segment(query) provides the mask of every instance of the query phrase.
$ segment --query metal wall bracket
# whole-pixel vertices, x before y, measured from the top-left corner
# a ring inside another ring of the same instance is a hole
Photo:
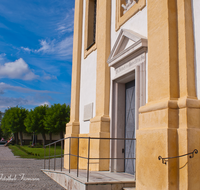
[[[198,150],[196,149],[193,150],[195,151],[179,156],[173,157],[163,158],[160,156],[159,155],[158,160],[161,160],[162,158],[162,164],[167,164],[168,160],[171,159],[182,157],[187,156],[189,156],[189,158],[193,158],[194,156],[194,154],[198,154]]]

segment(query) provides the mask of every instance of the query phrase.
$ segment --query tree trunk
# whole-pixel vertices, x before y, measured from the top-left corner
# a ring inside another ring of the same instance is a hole
[[[63,132],[60,132],[60,139],[63,139]]]
[[[36,145],[35,144],[35,133],[33,131],[33,135],[32,146]]]
[[[42,133],[43,143],[43,147],[45,147],[46,141],[45,133]]]
[[[18,133],[14,133],[15,143],[18,144]]]
[[[20,145],[23,146],[23,135],[21,131],[20,134]]]
[[[61,149],[64,149],[64,139],[61,144]],[[60,132],[60,139],[63,139],[63,132]]]
[[[52,143],[52,133],[49,133],[50,143]]]

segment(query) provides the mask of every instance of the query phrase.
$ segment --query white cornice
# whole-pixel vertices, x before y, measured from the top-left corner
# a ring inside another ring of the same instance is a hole
[[[120,61],[121,61],[130,56],[133,58],[137,56],[138,55],[138,51],[142,53],[142,52],[146,52],[147,50],[148,43],[146,38],[130,30],[122,29],[117,39],[109,57],[107,61],[109,65],[109,67],[116,67]],[[131,46],[119,52],[117,52],[123,45],[124,40],[127,39],[127,38],[134,42]]]

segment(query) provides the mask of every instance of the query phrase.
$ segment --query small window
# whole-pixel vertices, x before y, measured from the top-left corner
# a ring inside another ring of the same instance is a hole
[[[87,31],[87,46],[86,50],[88,50],[95,44],[96,32],[96,14],[97,0],[89,0],[88,10],[88,14]]]

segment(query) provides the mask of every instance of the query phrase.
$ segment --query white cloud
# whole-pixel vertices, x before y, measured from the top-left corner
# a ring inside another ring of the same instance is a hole
[[[29,101],[25,99],[21,98],[17,98],[5,97],[0,97],[0,110],[3,111],[3,110],[8,108],[9,107],[14,107],[18,105],[25,105],[29,104]]]
[[[72,10],[68,10],[68,11],[62,20],[56,23],[56,29],[55,28],[52,30],[56,30],[56,35],[57,34],[59,34],[59,37],[56,39],[51,40],[45,39],[43,39],[39,40],[40,46],[42,46],[38,49],[31,49],[27,47],[21,47],[21,49],[30,53],[30,52],[37,53],[50,54],[55,56],[71,58],[72,54],[73,42],[73,35],[72,33],[74,29],[74,8],[70,9]],[[67,33],[67,38],[66,36]]]
[[[29,68],[27,63],[21,58],[13,62],[9,62],[4,64],[5,65],[0,65],[0,78],[10,78],[15,79],[32,80],[38,78],[39,76],[34,74]]]
[[[22,50],[23,48],[23,50],[28,52],[29,54],[32,50],[27,47],[25,48],[26,47],[21,47]]]
[[[46,80],[57,79],[57,77],[53,75],[51,75],[44,73],[43,79],[44,78]]]
[[[25,93],[32,93],[30,92],[37,93],[53,93],[60,94],[57,92],[50,91],[44,90],[36,90],[28,88],[24,88],[19,86],[14,86],[1,82],[0,83],[0,90],[1,94],[3,94],[5,90],[9,90],[14,91]]]
[[[37,50],[34,51],[36,52],[40,52],[49,54],[53,54],[59,56],[71,56],[72,54],[73,41],[73,37],[72,35],[67,37],[61,41],[56,41],[55,39],[51,41],[41,40],[40,42],[41,48]]]
[[[16,92],[25,93],[27,94],[27,96],[19,97],[5,97],[5,95],[0,96],[0,111],[3,111],[9,107],[14,107],[18,105],[23,107],[24,106],[33,107],[46,104],[47,105],[51,105],[49,102],[49,100],[53,100],[51,96],[48,94],[60,94],[60,92],[57,92],[45,90],[36,90],[28,88],[24,88],[19,86],[14,86],[1,82],[0,83],[0,94],[3,94],[7,92],[5,91],[12,91]]]
[[[26,98],[21,98],[5,97],[0,97],[0,111],[3,111],[9,107],[22,106],[22,107],[25,106],[38,106],[43,105],[45,104],[50,106],[50,103],[47,101],[44,102],[35,100],[36,99],[28,97]]]
[[[73,40],[73,36],[69,36],[71,37],[68,37],[63,40],[57,44],[56,50],[58,55],[63,56],[68,56],[72,54]]]
[[[39,52],[50,53],[54,52],[54,48],[55,44],[54,45],[55,40],[48,42],[45,40],[40,40],[40,45],[43,46],[39,49],[34,51]]]
[[[73,22],[69,22],[66,26],[66,24],[60,24],[57,29],[60,33],[62,33],[73,32],[74,28],[74,23]]]
[[[40,42],[41,48],[38,49],[33,52],[42,53],[52,54],[61,57],[70,57],[71,59],[73,44],[73,37],[72,33],[74,28],[74,8],[67,12],[65,18],[61,20],[63,21],[58,22],[56,31],[57,30],[60,34],[61,37],[67,33],[68,33],[68,36],[59,41],[59,40],[54,39],[50,41],[51,40],[40,40]]]
[[[6,54],[5,53],[1,53],[0,56],[0,61],[4,61],[5,59]]]
[[[44,103],[39,104],[43,106],[46,105],[50,106],[51,104],[48,102],[42,102]]]
[[[62,35],[62,33],[73,32],[74,28],[74,8],[70,10],[66,13],[66,15],[64,19],[58,23],[58,27],[57,29]]]

